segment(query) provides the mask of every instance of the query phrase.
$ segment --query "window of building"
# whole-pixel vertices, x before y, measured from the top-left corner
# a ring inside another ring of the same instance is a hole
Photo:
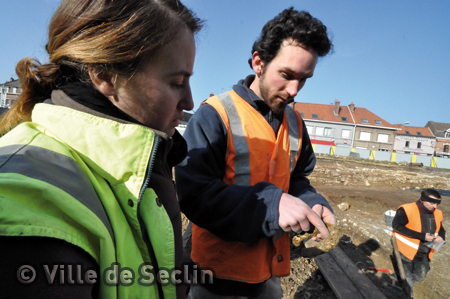
[[[344,138],[349,138],[350,136],[350,130],[346,129],[342,129],[342,133],[341,137]]]
[[[375,120],[375,124],[382,125],[382,122],[379,120]]]
[[[327,126],[324,130],[324,136],[331,136],[332,135],[331,131],[332,133],[332,128],[327,128]]]
[[[422,133],[421,132],[417,132],[418,137],[419,136],[422,136]]]
[[[347,117],[341,117],[341,120],[347,122],[348,121]]]
[[[388,142],[388,139],[389,135],[387,134],[381,134],[379,133],[377,137],[377,141],[379,142],[386,143]]]
[[[316,114],[312,114],[312,118],[314,119],[318,119],[318,115]]]
[[[360,120],[364,123],[368,123],[370,122],[366,119],[362,119]]]
[[[316,135],[323,136],[324,134],[324,127],[316,127]]]
[[[450,129],[448,129],[445,133],[444,137],[445,136],[446,137],[450,137]]]
[[[369,141],[370,141],[371,133],[369,132],[360,132],[360,140]]]
[[[408,141],[405,142],[405,147],[408,148],[409,148],[410,142]]]
[[[17,93],[17,88],[13,88],[13,92],[12,90],[13,93]]]
[[[405,133],[409,135],[411,133],[409,131],[405,131]]]
[[[449,152],[449,148],[450,146],[448,145],[444,145],[444,150],[442,151],[447,152]]]
[[[421,142],[418,142],[417,144],[417,148],[420,149],[421,149],[421,144],[422,146]]]
[[[306,126],[307,128],[308,134],[311,135],[313,134],[313,127],[311,126]]]

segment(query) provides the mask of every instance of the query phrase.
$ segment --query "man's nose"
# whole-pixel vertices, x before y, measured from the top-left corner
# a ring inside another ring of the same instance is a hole
[[[303,86],[298,80],[293,80],[289,82],[286,88],[286,92],[288,93],[290,97],[294,98],[298,93],[299,91]]]

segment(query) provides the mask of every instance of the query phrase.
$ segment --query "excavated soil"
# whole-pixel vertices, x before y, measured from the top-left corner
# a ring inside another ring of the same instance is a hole
[[[400,299],[407,298],[396,282],[396,275],[369,269],[371,267],[394,270],[391,259],[392,249],[390,241],[391,236],[384,219],[384,213],[389,210],[395,210],[400,205],[417,200],[420,196],[420,189],[435,188],[441,191],[443,202],[439,207],[444,213],[443,226],[449,230],[450,224],[450,170],[437,169],[386,162],[380,162],[344,157],[332,157],[325,155],[318,155],[315,171],[309,177],[316,190],[327,198],[333,208],[343,235],[338,245],[361,270],[388,299]],[[308,249],[291,245],[291,275],[282,279],[283,299],[333,299],[337,298],[318,268]],[[448,267],[450,258],[450,247],[447,243],[435,254],[431,263],[431,268],[424,282],[414,285],[415,299],[450,299],[450,267]],[[337,207],[342,203],[347,203],[349,207],[345,212]],[[188,224],[185,218],[184,225]]]
[[[369,269],[371,267],[394,270],[391,259],[392,249],[390,241],[391,236],[384,219],[384,211],[394,210],[402,204],[417,200],[420,196],[420,189],[429,188],[435,188],[442,191],[443,201],[439,208],[444,212],[443,226],[448,229],[450,216],[450,170],[446,170],[356,159],[324,156],[319,156],[315,172],[310,177],[311,183],[318,191],[326,197],[332,206],[344,235],[339,244],[341,248],[361,270],[380,290],[389,299],[398,299],[407,298],[396,283],[396,275]],[[315,298],[332,299],[337,298],[321,273],[313,259],[306,254],[307,250],[291,246],[291,276],[281,279],[285,298],[300,299]],[[431,262],[431,268],[424,282],[414,285],[415,298],[421,298],[446,299],[450,298],[449,269],[450,248],[447,244],[438,251]],[[342,203],[348,203],[349,209],[342,211],[336,206]]]

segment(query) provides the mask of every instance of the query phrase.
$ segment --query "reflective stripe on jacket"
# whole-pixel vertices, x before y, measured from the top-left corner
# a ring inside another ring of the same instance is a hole
[[[406,257],[410,260],[413,260],[419,249],[420,240],[403,235],[397,232],[393,231],[393,235],[396,240],[399,251]],[[406,214],[408,219],[408,223],[406,225],[407,228],[415,231],[421,233],[422,231],[422,226],[420,212],[417,205],[414,201],[413,203],[406,204],[401,206],[404,210]],[[443,218],[442,210],[435,209],[434,214],[436,225],[436,234],[439,232]],[[431,249],[428,256],[431,260],[435,249]]]
[[[290,175],[294,169],[301,150],[302,121],[298,113],[290,107],[286,107],[282,123],[276,137],[272,128],[261,114],[233,91],[209,98],[206,102],[216,109],[227,129],[228,133],[225,174],[223,181],[230,185],[234,184],[247,186],[256,184],[262,181],[270,182],[288,193],[289,187]],[[226,279],[251,283],[259,283],[268,279],[272,276],[287,276],[290,272],[290,252],[289,235],[285,233],[276,240],[266,238],[251,244],[240,242],[226,242],[208,231],[193,224],[193,238],[192,259],[202,267],[213,269],[216,277]]]
[[[170,218],[162,205],[158,204],[154,190],[146,187],[151,176],[151,163],[160,137],[151,130],[139,125],[121,123],[60,106],[38,103],[33,110],[31,122],[21,124],[0,139],[0,236],[38,236],[62,239],[85,250],[97,261],[100,269],[96,280],[100,283],[99,298],[176,298],[175,286],[171,284],[163,286],[149,281],[151,267],[170,269],[175,268],[174,235]],[[120,280],[120,268],[133,272],[133,279]],[[148,270],[144,274],[143,265],[149,265]],[[114,275],[114,264],[119,270]]]

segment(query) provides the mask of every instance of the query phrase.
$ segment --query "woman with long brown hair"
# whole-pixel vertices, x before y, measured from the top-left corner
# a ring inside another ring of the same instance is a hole
[[[182,258],[181,217],[172,180],[171,168],[185,158],[186,143],[176,129],[184,110],[192,110],[193,104],[189,82],[195,58],[194,34],[200,30],[202,22],[178,0],[63,0],[54,14],[49,25],[49,39],[46,47],[50,61],[44,65],[31,58],[21,59],[16,68],[23,91],[18,100],[2,118],[0,124],[0,179],[0,285],[3,295],[12,298],[185,298],[185,288],[176,281],[157,279],[157,274],[171,273],[180,267]]]

